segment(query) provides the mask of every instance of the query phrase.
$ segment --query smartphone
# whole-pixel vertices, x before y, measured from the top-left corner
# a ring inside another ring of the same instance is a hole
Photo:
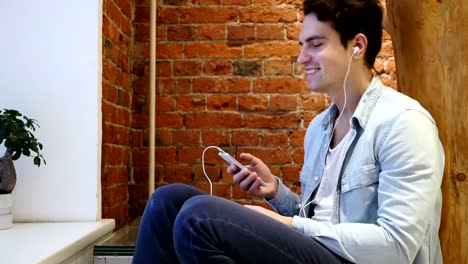
[[[233,157],[229,154],[230,153],[220,151],[218,154],[218,155],[231,165],[234,164],[239,168],[242,169],[247,168],[243,165]],[[266,183],[258,177],[257,177],[260,181],[260,185],[262,186],[266,186]]]

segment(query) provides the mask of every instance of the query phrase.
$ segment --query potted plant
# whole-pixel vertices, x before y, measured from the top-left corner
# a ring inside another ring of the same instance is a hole
[[[0,229],[3,229],[12,227],[12,210],[13,200],[11,194],[16,184],[16,174],[13,161],[19,159],[22,155],[30,157],[34,157],[33,160],[34,165],[40,166],[42,161],[46,164],[45,160],[40,152],[44,147],[35,137],[33,133],[38,125],[37,121],[22,115],[19,111],[10,109],[4,109],[4,111],[0,110],[0,147],[3,143],[6,149],[4,156],[0,160]]]

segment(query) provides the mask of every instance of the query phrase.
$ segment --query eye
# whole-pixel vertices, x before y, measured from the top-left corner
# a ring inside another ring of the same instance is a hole
[[[322,46],[323,43],[314,43],[313,42],[312,47],[316,48]]]

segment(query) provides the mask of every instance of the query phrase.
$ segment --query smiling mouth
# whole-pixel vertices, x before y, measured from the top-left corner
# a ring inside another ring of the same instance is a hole
[[[321,69],[319,68],[314,68],[306,70],[306,74],[313,74],[319,71]]]

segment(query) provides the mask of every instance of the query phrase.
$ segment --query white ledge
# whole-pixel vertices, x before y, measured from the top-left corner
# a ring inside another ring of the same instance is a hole
[[[115,226],[115,221],[112,219],[102,219],[104,220],[93,222],[71,222],[49,223],[15,223],[11,229],[0,230],[0,255],[2,263],[28,264],[33,263],[61,263],[82,250],[91,245],[98,242],[105,237],[111,234]]]

